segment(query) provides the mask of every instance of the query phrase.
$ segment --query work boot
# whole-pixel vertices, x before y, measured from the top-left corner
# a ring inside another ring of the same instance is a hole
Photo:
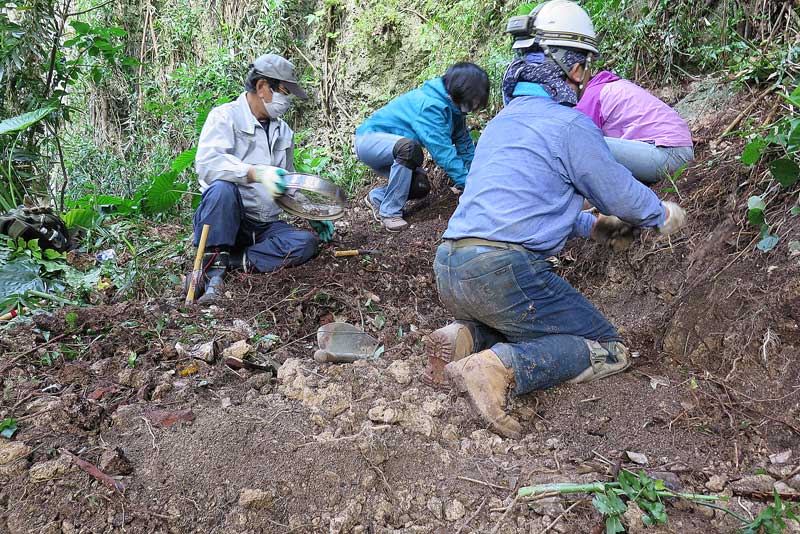
[[[201,265],[202,273],[195,283],[195,301],[199,303],[206,303],[211,301],[218,296],[220,290],[223,284],[225,272],[229,263],[229,252],[226,251],[204,252]],[[187,292],[191,277],[193,272],[187,279]]]
[[[447,364],[445,368],[445,373],[452,384],[460,392],[466,393],[467,399],[474,412],[490,425],[492,430],[502,435],[518,440],[522,435],[520,423],[505,413],[507,390],[514,385],[513,369],[507,369],[496,354],[491,350],[485,350]]]
[[[381,222],[381,218],[379,214],[379,207],[371,200],[369,192],[364,198],[364,203],[370,210],[375,221],[377,222]]]
[[[388,232],[395,233],[405,230],[408,226],[408,224],[403,218],[399,216],[386,217],[380,216],[382,225]]]
[[[623,371],[629,367],[631,363],[629,352],[626,346],[620,342],[612,342],[600,343],[595,341],[587,340],[587,344],[590,350],[590,366],[577,376],[567,382],[574,384],[589,382],[610,376]]]
[[[443,370],[448,363],[462,359],[472,353],[474,349],[474,340],[473,335],[468,325],[456,321],[431,333],[425,340],[428,356],[428,363],[422,375],[423,382],[435,387],[445,387],[447,381]]]

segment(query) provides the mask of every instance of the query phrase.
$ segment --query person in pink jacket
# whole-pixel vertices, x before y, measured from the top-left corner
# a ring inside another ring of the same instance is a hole
[[[588,116],[602,131],[612,154],[617,162],[628,168],[637,179],[648,184],[656,183],[694,159],[691,133],[686,123],[675,110],[639,86],[608,71],[601,71],[590,80],[576,108]]]

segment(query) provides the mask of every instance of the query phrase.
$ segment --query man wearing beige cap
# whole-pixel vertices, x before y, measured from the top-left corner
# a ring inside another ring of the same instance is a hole
[[[200,284],[200,301],[210,301],[218,294],[227,268],[239,268],[247,271],[270,272],[284,266],[294,266],[306,262],[316,254],[319,240],[326,242],[332,237],[333,227],[330,221],[309,221],[317,234],[296,228],[277,219],[281,210],[273,200],[285,191],[284,174],[293,171],[293,131],[280,117],[288,110],[293,96],[305,100],[309,97],[298,84],[292,63],[276,54],[264,54],[250,64],[244,91],[235,101],[224,104],[211,110],[200,134],[195,162],[203,198],[194,216],[194,245],[198,244],[200,232],[204,224],[210,225],[203,262],[204,275]]]

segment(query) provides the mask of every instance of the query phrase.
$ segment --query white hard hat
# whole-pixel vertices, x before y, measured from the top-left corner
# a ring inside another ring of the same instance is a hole
[[[595,54],[599,54],[594,26],[587,12],[576,3],[570,0],[550,0],[536,7],[528,17],[528,26],[529,32],[527,36],[519,35],[513,45],[513,49],[524,49],[536,44],[549,47],[563,47],[582,50]],[[514,17],[515,20],[523,17]]]

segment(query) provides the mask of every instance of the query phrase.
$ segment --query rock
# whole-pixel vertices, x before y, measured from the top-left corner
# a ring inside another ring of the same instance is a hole
[[[217,340],[215,340],[190,347],[178,341],[175,346],[175,350],[178,356],[182,358],[189,358],[201,360],[206,362],[212,364],[216,361],[219,351],[219,346]]]
[[[230,397],[225,397],[221,399],[221,407],[224,409],[229,408],[232,406],[232,402]]]
[[[388,369],[389,372],[400,385],[407,385],[412,381],[410,366],[406,361],[398,360],[393,362],[390,365]]]
[[[705,485],[708,490],[712,492],[718,493],[723,491],[728,481],[727,477],[723,475],[712,475]]]
[[[0,443],[0,465],[6,465],[28,456],[33,449],[20,441],[9,441],[4,443]]]
[[[775,481],[770,476],[761,474],[745,477],[732,483],[731,487],[734,493],[746,495],[757,493],[770,494],[772,493]]]
[[[256,333],[254,329],[245,321],[241,319],[234,319],[233,324],[233,329],[234,333],[239,335],[243,337],[248,340],[254,337]]]
[[[131,464],[121,448],[118,447],[112,450],[107,450],[102,453],[97,467],[104,473],[112,475],[127,475],[133,472]]]
[[[789,486],[798,491],[800,491],[800,474],[795,474],[797,475],[792,476],[787,482]]]
[[[442,399],[429,397],[422,403],[422,410],[427,414],[433,417],[439,417],[444,414],[446,410],[446,403]]]
[[[767,473],[778,481],[787,477],[792,473],[793,467],[790,465],[782,465],[768,464],[766,468]]]
[[[659,479],[663,481],[665,486],[670,490],[675,491],[681,491],[681,484],[679,478],[674,473],[666,471],[657,471],[648,474],[653,479]]]
[[[399,417],[397,411],[392,408],[385,406],[375,406],[368,411],[368,416],[370,420],[374,422],[392,424],[397,422]]]
[[[799,492],[784,482],[779,482],[774,483],[774,489],[779,493],[783,495],[794,495]]]
[[[779,453],[771,454],[769,457],[770,462],[774,465],[779,465],[786,464],[792,457],[792,449],[788,449]]]
[[[648,458],[644,454],[631,451],[626,451],[626,455],[630,461],[639,465],[646,465],[649,463]]]
[[[225,358],[232,357],[241,359],[250,351],[251,347],[245,340],[241,340],[234,343],[223,350],[223,357]]]
[[[243,489],[240,493],[238,503],[241,507],[254,510],[262,510],[271,508],[275,498],[274,492],[257,489]]]
[[[269,384],[272,378],[271,374],[267,373],[257,373],[252,376],[246,380],[245,385],[248,389],[260,390]]]
[[[456,499],[448,503],[445,509],[444,514],[447,521],[455,521],[465,516],[466,510],[464,506],[460,501]]]
[[[71,466],[71,461],[67,458],[62,456],[56,459],[39,463],[32,466],[29,472],[29,475],[32,481],[39,482],[58,478],[69,470]]]
[[[164,398],[173,388],[172,382],[162,382],[156,386],[151,396],[151,400],[160,400]]]
[[[531,501],[529,505],[534,512],[539,515],[545,515],[554,517],[560,515],[565,510],[559,495],[547,498]]]
[[[624,514],[625,524],[627,527],[627,532],[630,534],[647,534],[646,528],[642,520],[644,515],[642,511],[639,507],[636,502],[630,501],[627,504],[627,508]]]
[[[550,450],[554,450],[559,448],[560,444],[558,438],[548,438],[545,442],[545,447]]]
[[[455,425],[451,424],[447,424],[442,430],[442,439],[449,442],[456,443],[460,440],[460,435],[458,429]]]
[[[429,499],[426,504],[426,508],[433,514],[436,519],[443,519],[443,504],[442,500],[434,496]]]

